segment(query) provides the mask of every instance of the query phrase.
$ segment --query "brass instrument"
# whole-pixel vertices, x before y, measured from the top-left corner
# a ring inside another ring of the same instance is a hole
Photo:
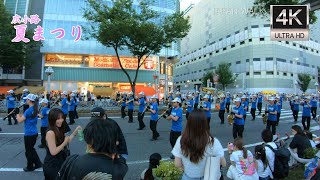
[[[233,107],[229,107],[231,108],[230,113],[227,117],[227,118],[229,125],[233,125],[235,116],[232,112],[233,111]]]
[[[10,116],[15,113],[18,114],[19,113],[19,109],[25,105],[26,104],[23,104],[18,107],[13,109],[7,116],[2,119],[5,120]]]
[[[182,103],[182,107],[184,114],[186,112],[187,106],[187,102],[185,101],[183,102]]]
[[[268,115],[269,114],[266,113],[262,114],[262,119],[264,124],[266,124],[268,119]],[[268,105],[266,103],[265,108],[265,112],[267,112]]]

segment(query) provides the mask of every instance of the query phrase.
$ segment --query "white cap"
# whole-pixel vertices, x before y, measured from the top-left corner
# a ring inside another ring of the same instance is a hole
[[[22,99],[27,99],[31,101],[36,101],[34,100],[38,97],[36,95],[32,94],[28,94],[27,96]]]
[[[29,90],[25,88],[23,91],[24,92],[29,92]]]
[[[209,99],[209,97],[210,96],[206,95],[202,98],[207,99]]]
[[[172,91],[168,92],[171,94],[174,92]]]
[[[182,94],[178,91],[177,90],[176,95]]]
[[[206,93],[210,95],[212,93],[209,91]]]
[[[12,90],[7,91],[8,93],[13,94],[15,92]]]
[[[277,94],[276,99],[280,99],[280,95],[279,97]]]
[[[138,94],[140,95],[145,95],[143,91]]]
[[[253,97],[257,97],[257,95],[255,94],[253,94]]]
[[[73,90],[72,93],[77,93],[77,90]]]
[[[127,94],[129,95],[133,95],[133,92],[132,91]]]
[[[298,95],[297,97],[296,95],[294,99],[299,99]]]
[[[199,94],[201,92],[198,91],[194,92]]]
[[[276,99],[272,96],[267,99],[270,101],[274,101]]]
[[[48,100],[47,99],[43,99],[39,102],[41,103],[45,103],[48,104]]]
[[[244,95],[240,98],[244,99],[242,98],[247,98],[246,95]]]
[[[154,95],[150,98],[153,99],[158,99],[158,96],[156,95]]]
[[[190,93],[186,96],[191,97],[192,97],[194,96]]]
[[[310,100],[312,98],[309,96],[305,96],[307,97],[305,98]]]
[[[68,95],[68,92],[66,91],[64,91],[60,94],[67,95]]]
[[[74,97],[77,95],[75,93],[71,93],[71,96]]]
[[[241,102],[241,99],[239,98],[237,98],[233,101],[237,102]]]
[[[230,94],[230,92],[226,92],[226,94]]]
[[[225,96],[226,95],[222,94],[221,93],[220,98],[224,98]]]
[[[181,102],[180,98],[176,98],[171,102],[176,102],[181,103]]]

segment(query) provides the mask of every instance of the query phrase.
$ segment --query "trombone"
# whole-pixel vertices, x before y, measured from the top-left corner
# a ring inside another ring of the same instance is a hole
[[[10,116],[16,112],[20,110],[19,109],[25,105],[25,103],[23,104],[18,107],[13,109],[7,116],[2,119],[5,120]]]

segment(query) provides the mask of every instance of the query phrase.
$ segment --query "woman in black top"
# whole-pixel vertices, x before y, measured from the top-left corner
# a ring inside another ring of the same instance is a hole
[[[294,136],[291,143],[290,143],[289,147],[292,149],[297,149],[297,153],[299,158],[304,158],[304,151],[309,148],[312,148],[311,144],[308,138],[304,133],[301,127],[297,125],[293,125],[291,131]]]
[[[68,155],[68,151],[66,147],[67,147],[68,143],[72,141],[77,132],[81,127],[79,125],[76,129],[70,136],[65,136],[65,134],[64,129],[65,131],[64,122],[64,116],[63,112],[59,109],[58,108],[54,108],[50,110],[48,117],[49,126],[48,130],[46,134],[46,140],[47,144],[46,149],[46,156],[44,160],[43,170],[44,174],[46,180],[54,180],[60,168],[67,157]]]

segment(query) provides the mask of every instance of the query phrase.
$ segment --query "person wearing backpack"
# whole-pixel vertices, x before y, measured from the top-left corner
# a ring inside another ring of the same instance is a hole
[[[267,161],[268,159],[269,165],[270,166],[272,173],[274,170],[274,166],[275,154],[273,152],[267,145],[271,146],[272,148],[276,150],[277,149],[277,145],[273,142],[273,135],[271,131],[267,129],[264,129],[261,134],[262,140],[263,140],[266,147],[265,149],[266,153]],[[271,179],[273,179],[273,175],[271,173]]]
[[[228,170],[227,175],[228,179],[241,180],[256,180],[260,179],[256,171],[254,160],[254,158],[251,152],[244,147],[242,138],[238,137],[234,140],[234,144],[233,151],[229,145],[228,148],[229,154],[231,151],[230,157],[231,165]]]

